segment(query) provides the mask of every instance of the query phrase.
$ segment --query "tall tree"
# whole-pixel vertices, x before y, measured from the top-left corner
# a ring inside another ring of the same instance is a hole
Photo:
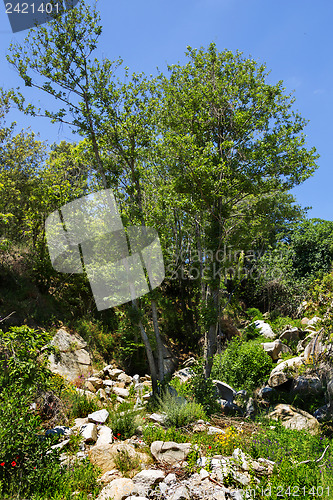
[[[48,26],[40,26],[30,31],[23,46],[18,44],[11,46],[8,61],[15,66],[26,85],[35,87],[54,97],[57,103],[63,105],[61,109],[40,111],[29,105],[25,107],[23,95],[15,100],[22,110],[33,115],[39,114],[50,118],[55,122],[68,123],[89,142],[92,163],[91,168],[104,188],[112,188],[121,193],[125,192],[120,185],[120,180],[125,181],[127,196],[134,195],[134,210],[124,212],[131,215],[131,222],[144,223],[142,208],[142,194],[140,184],[140,170],[143,164],[141,147],[146,149],[150,141],[147,124],[143,120],[141,106],[146,109],[143,96],[144,82],[138,92],[138,77],[133,76],[133,84],[119,86],[114,76],[114,69],[122,62],[105,59],[101,62],[90,56],[96,48],[102,29],[99,16],[95,9],[87,5],[81,0],[76,7],[57,17]],[[153,391],[157,389],[157,370],[152,348],[147,334],[143,325],[137,300],[133,300],[132,305],[137,314],[134,315],[145,346],[152,378]],[[158,349],[159,378],[163,379],[163,364],[162,343],[159,335],[157,311],[155,301],[151,301],[153,323]]]
[[[187,48],[187,55],[189,60],[184,66],[176,65],[169,67],[170,76],[160,79],[163,98],[161,121],[162,147],[169,174],[174,178],[174,188],[182,197],[182,209],[201,224],[201,240],[212,253],[205,295],[208,308],[205,341],[205,375],[209,376],[213,359],[221,300],[221,289],[222,263],[219,257],[224,245],[230,243],[251,213],[251,220],[258,221],[261,216],[269,217],[269,204],[267,200],[281,199],[281,194],[306,180],[317,167],[315,161],[317,157],[314,148],[308,150],[305,146],[305,137],[302,131],[307,122],[293,108],[294,98],[284,93],[282,82],[273,85],[267,83],[267,74],[264,66],[229,51],[219,52],[214,43],[207,50]]]

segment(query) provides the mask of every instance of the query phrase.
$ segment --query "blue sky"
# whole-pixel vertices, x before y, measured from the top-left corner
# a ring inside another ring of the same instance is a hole
[[[333,4],[330,0],[317,2],[305,0],[172,0],[165,2],[158,0],[125,0],[114,2],[110,0],[98,0],[97,5],[101,15],[103,30],[96,56],[113,60],[121,57],[131,71],[156,74],[156,67],[166,73],[166,66],[177,62],[184,63],[186,59],[184,53],[188,45],[195,48],[207,47],[211,41],[216,43],[218,50],[238,50],[262,63],[266,63],[267,69],[271,71],[268,80],[272,84],[282,79],[287,92],[295,91],[295,107],[303,117],[310,121],[305,130],[308,147],[315,146],[320,156],[318,161],[319,167],[314,176],[292,191],[302,206],[313,206],[307,216],[333,220],[333,209],[331,159],[333,101],[333,32],[332,28]],[[0,86],[6,89],[20,86],[28,101],[35,104],[46,103],[49,98],[32,89],[26,89],[14,70],[7,62],[5,57],[10,43],[22,42],[27,32],[12,34],[4,6],[0,6]],[[50,143],[76,139],[69,129],[49,122],[46,118],[32,118],[13,112],[10,117],[17,121],[18,129],[29,127]],[[93,4],[93,0],[87,2]]]

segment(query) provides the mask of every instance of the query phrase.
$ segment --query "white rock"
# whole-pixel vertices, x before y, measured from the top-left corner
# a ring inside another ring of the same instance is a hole
[[[213,426],[209,426],[208,429],[207,435],[208,433],[208,435],[221,434],[225,434],[225,431],[219,428]]]
[[[106,409],[102,409],[88,415],[88,420],[89,422],[98,423],[102,423],[104,424],[108,418],[109,414],[109,413]]]
[[[95,424],[93,423],[89,423],[82,426],[81,425],[80,433],[82,436],[85,442],[95,442],[97,439],[97,428]]]
[[[202,481],[210,477],[210,475],[208,471],[202,468],[200,471],[199,476],[200,476],[200,480]]]
[[[114,386],[113,389],[114,394],[123,398],[127,398],[129,395],[129,391],[127,389],[123,388],[121,388]]]
[[[106,486],[102,490],[96,499],[97,500],[124,500],[133,494],[135,494],[137,491],[136,487],[131,479],[124,478],[120,478],[112,481]]]
[[[99,431],[99,435],[97,440],[96,445],[97,446],[108,444],[112,444],[113,440],[113,435],[112,430],[108,427],[103,425]]]
[[[165,423],[165,415],[160,414],[156,413],[154,413],[149,416],[149,420],[151,420],[153,422],[163,424]]]
[[[262,320],[255,320],[254,323],[255,327],[259,330],[261,335],[267,338],[271,339],[275,339],[276,336],[271,327],[269,324]]]

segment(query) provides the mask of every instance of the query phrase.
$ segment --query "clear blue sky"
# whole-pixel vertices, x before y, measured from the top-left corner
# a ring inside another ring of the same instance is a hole
[[[156,74],[156,67],[166,73],[166,65],[185,61],[184,53],[187,45],[197,48],[206,47],[213,41],[221,51],[226,48],[234,51],[239,50],[261,63],[265,63],[270,71],[269,82],[274,83],[282,79],[288,92],[295,90],[296,101],[295,106],[302,116],[310,121],[305,130],[308,147],[315,146],[320,156],[318,163],[320,167],[310,179],[292,191],[302,206],[313,206],[307,216],[333,220],[333,199],[331,195],[333,175],[331,166],[333,99],[333,32],[332,28],[333,4],[331,0],[312,1],[304,0],[177,0],[162,1],[158,0],[123,0],[115,2],[111,0],[98,0],[97,5],[100,12],[104,29],[96,55],[114,60],[120,56],[131,71]],[[7,62],[5,57],[10,43],[17,41],[21,43],[28,32],[12,34],[3,3],[0,7],[0,85],[6,89],[20,86],[29,101],[38,104],[38,100],[45,103],[48,97],[32,89],[26,89],[14,70]],[[19,129],[29,127],[40,135],[40,139],[52,142],[75,139],[70,130],[51,123],[45,118],[32,118],[15,113],[11,116],[17,121]]]

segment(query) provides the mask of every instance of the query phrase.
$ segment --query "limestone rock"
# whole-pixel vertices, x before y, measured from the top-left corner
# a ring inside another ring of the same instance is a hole
[[[163,425],[165,423],[166,417],[167,416],[157,413],[153,413],[148,417],[152,422],[161,424]]]
[[[237,392],[229,385],[224,382],[222,382],[218,380],[213,380],[213,382],[217,389],[219,397],[225,400],[232,402],[236,396]]]
[[[80,430],[80,434],[82,435],[83,439],[86,443],[95,442],[96,442],[97,438],[97,428],[95,424],[93,423],[89,423],[83,425]]]
[[[118,375],[117,379],[119,382],[123,382],[126,385],[128,385],[132,383],[132,377],[123,372]]]
[[[292,378],[294,374],[296,374],[299,367],[303,364],[304,358],[302,357],[296,357],[284,361],[280,363],[272,370],[268,383],[269,387],[276,387],[284,383],[288,380]]]
[[[175,377],[179,378],[182,383],[186,383],[193,375],[193,371],[188,367],[186,368],[184,368],[174,373],[174,377]]]
[[[108,471],[101,476],[101,478],[97,479],[98,482],[105,485],[111,482],[112,480],[121,478],[122,476],[121,472],[116,469],[111,469],[113,470]]]
[[[49,367],[52,372],[59,374],[70,381],[74,381],[77,377],[81,376],[88,377],[92,371],[91,361],[89,353],[84,348],[87,344],[77,333],[71,334],[61,327],[51,341],[50,344],[58,348],[60,353],[56,354],[51,354],[49,357]]]
[[[280,339],[277,339],[273,342],[263,343],[261,344],[265,352],[271,357],[273,361],[276,361],[282,356],[280,355],[284,353],[288,353],[292,354],[292,350],[289,347],[282,343]]]
[[[305,348],[303,355],[305,359],[309,361],[313,360],[317,360],[322,353],[326,350],[326,348],[322,342],[322,338],[323,336],[324,335],[320,334],[318,336],[316,335],[313,337]]]
[[[165,472],[161,470],[147,469],[140,472],[133,477],[133,481],[136,486],[139,493],[144,495],[148,493],[148,490],[152,489],[156,485],[161,482],[162,482],[165,477]]]
[[[312,434],[316,434],[319,432],[320,426],[317,420],[313,416],[306,412],[300,409],[297,409],[290,405],[284,404],[279,404],[274,407],[272,412],[268,414],[268,418],[275,420],[281,421],[283,426],[290,429],[303,430],[307,431]]]
[[[320,394],[323,390],[322,381],[317,377],[304,376],[300,376],[293,380],[291,392],[307,395],[305,394],[314,394],[312,395]]]
[[[100,428],[98,438],[96,442],[96,446],[99,446],[112,444],[113,440],[113,434],[111,428],[108,427],[104,425]]]
[[[122,398],[127,398],[129,396],[129,392],[128,389],[118,387],[114,386],[112,389],[114,394],[121,397]]]
[[[122,370],[115,368],[109,369],[109,367],[107,371],[106,368],[103,370],[106,370],[110,378],[112,380],[116,381],[121,373],[124,373],[123,370]]]
[[[315,316],[309,320],[307,325],[309,326],[313,326],[317,324],[320,320],[321,322],[321,318],[317,316]]]
[[[125,478],[118,478],[120,479],[115,479],[102,489],[96,500],[125,500],[129,496],[137,493],[136,487],[131,479]]]
[[[259,330],[261,335],[267,338],[271,339],[275,339],[276,335],[269,324],[262,320],[255,320],[254,323],[255,327]]]
[[[191,449],[191,443],[178,443],[172,442],[154,441],[151,445],[151,452],[155,460],[169,464],[174,464],[186,460],[187,457]]]
[[[225,431],[217,427],[211,426],[209,426],[208,429],[207,434],[210,435],[221,434],[225,434]]]
[[[103,473],[104,473],[117,467],[114,461],[116,456],[120,453],[124,453],[129,454],[130,458],[134,458],[137,456],[134,447],[126,443],[120,443],[116,444],[107,444],[96,446],[98,445],[93,446],[89,451],[89,458],[91,462],[101,468]]]
[[[101,410],[96,411],[88,415],[88,421],[91,422],[96,423],[100,423],[104,424],[107,420],[109,416],[109,412],[105,409],[101,409]]]
[[[299,339],[299,331],[297,327],[292,327],[290,326],[284,330],[279,337],[280,340],[291,341],[298,341]]]
[[[101,378],[97,377],[89,377],[86,381],[86,382],[90,382],[94,387],[97,390],[103,388],[103,380]]]

